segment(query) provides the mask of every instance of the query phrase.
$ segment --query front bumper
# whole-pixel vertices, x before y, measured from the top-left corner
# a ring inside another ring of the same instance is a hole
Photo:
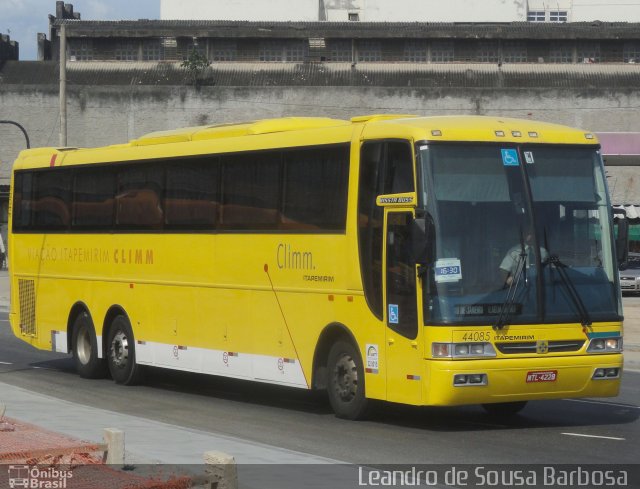
[[[612,397],[619,394],[623,363],[623,354],[613,354],[503,359],[473,360],[430,360],[426,366],[426,381],[423,396],[426,405],[456,405],[564,398],[597,397]],[[454,378],[455,374],[486,374],[487,385],[476,385],[454,386]],[[530,372],[553,372],[557,372],[555,380],[551,382],[527,382],[527,377]],[[593,374],[597,368],[618,368],[620,373],[617,378],[593,379]]]
[[[622,292],[629,292],[636,293],[640,292],[640,281],[633,279],[635,280],[625,280],[621,278],[620,283],[620,285]]]

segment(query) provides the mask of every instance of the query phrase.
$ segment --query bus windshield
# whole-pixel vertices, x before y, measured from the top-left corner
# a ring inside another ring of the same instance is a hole
[[[621,312],[614,261],[610,209],[600,155],[594,147],[534,145],[529,146],[474,144],[435,144],[420,147],[422,198],[435,229],[434,253],[424,281],[425,323],[430,324],[492,324],[499,327],[509,324],[609,321],[620,320]]]

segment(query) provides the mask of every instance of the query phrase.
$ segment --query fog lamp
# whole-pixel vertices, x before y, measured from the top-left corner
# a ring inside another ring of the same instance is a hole
[[[467,384],[468,380],[467,375],[463,375],[459,374],[454,376],[454,385],[462,385]]]

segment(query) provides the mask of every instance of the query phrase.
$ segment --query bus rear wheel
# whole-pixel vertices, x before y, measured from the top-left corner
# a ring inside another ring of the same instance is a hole
[[[489,415],[493,416],[497,416],[506,417],[513,416],[520,412],[526,405],[528,401],[520,401],[518,402],[492,403],[484,404],[482,405],[485,410]]]
[[[81,377],[91,379],[104,378],[107,373],[107,366],[105,360],[98,357],[98,344],[94,326],[88,313],[82,312],[75,320],[73,325],[72,340],[72,348],[74,361],[76,370]]]
[[[345,341],[338,341],[331,348],[328,357],[328,395],[330,403],[337,417],[352,420],[361,419],[367,415],[369,405],[368,400],[365,396],[364,370],[360,355],[352,343]]]
[[[126,385],[134,385],[140,381],[142,367],[136,364],[135,351],[135,342],[132,329],[129,321],[124,315],[119,315],[113,321],[109,330],[108,343],[108,352],[107,357],[109,370],[114,381],[119,384]]]

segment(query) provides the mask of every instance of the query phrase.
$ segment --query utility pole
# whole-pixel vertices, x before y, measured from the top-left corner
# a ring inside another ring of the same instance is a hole
[[[59,33],[60,39],[60,89],[59,97],[60,105],[60,124],[59,143],[60,147],[67,147],[67,113],[66,90],[67,78],[66,71],[67,49],[66,27],[63,22]]]

